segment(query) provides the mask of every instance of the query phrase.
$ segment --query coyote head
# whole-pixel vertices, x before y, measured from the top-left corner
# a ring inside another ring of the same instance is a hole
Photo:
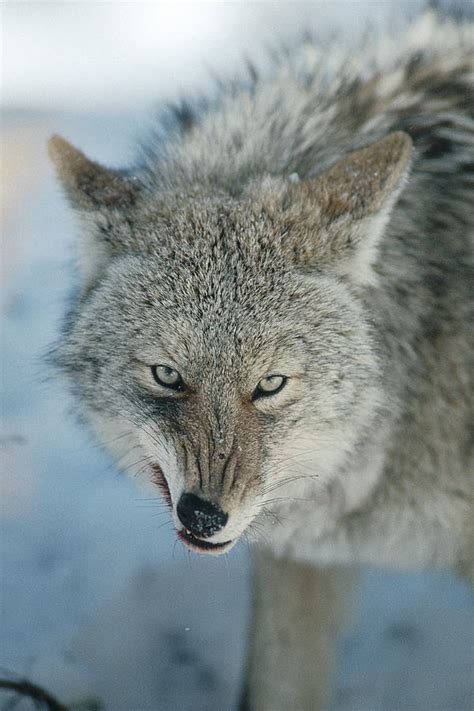
[[[327,488],[348,461],[366,429],[372,426],[378,405],[379,348],[365,310],[363,294],[376,283],[376,248],[408,169],[411,142],[405,134],[396,133],[344,157],[319,178],[297,181],[266,176],[229,194],[205,185],[174,186],[143,171],[133,175],[102,168],[57,136],[50,141],[50,152],[65,190],[81,221],[80,264],[83,288],[66,324],[55,358],[69,376],[86,418],[92,423],[103,443],[117,454],[122,467],[137,461],[142,477],[166,496],[179,537],[194,551],[212,553],[228,551],[261,512],[270,512],[279,500],[292,495],[292,482],[305,478],[307,487]]]

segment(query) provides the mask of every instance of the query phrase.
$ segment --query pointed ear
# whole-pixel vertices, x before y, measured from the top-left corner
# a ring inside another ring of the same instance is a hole
[[[104,210],[117,208],[125,209],[133,206],[138,195],[138,186],[125,176],[121,175],[119,171],[107,169],[99,164],[90,160],[81,152],[60,136],[55,135],[48,141],[48,153],[54,165],[59,178],[73,207],[86,211]]]
[[[305,204],[303,211],[306,216],[312,210],[312,245],[304,239],[303,261],[331,265],[356,282],[365,283],[375,280],[371,267],[377,256],[377,245],[390,217],[391,212],[408,176],[413,143],[408,135],[402,132],[395,132],[365,148],[353,152],[343,157],[328,171],[313,181],[305,181],[291,188],[298,195],[297,202]]]
[[[61,137],[54,135],[48,143],[48,151],[60,181],[71,204],[81,218],[81,238],[78,246],[79,264],[83,278],[85,292],[91,287],[104,267],[113,255],[122,252],[130,240],[130,219],[130,212],[134,207],[140,192],[139,182],[115,170],[110,170],[91,160]]]

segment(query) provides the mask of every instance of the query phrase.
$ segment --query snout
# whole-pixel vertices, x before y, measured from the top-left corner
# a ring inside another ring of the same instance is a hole
[[[179,537],[191,548],[200,552],[222,552],[224,548],[228,548],[232,542],[231,540],[217,543],[206,540],[218,533],[224,528],[228,520],[228,515],[215,504],[192,493],[183,493],[178,502],[176,511],[178,517],[185,529],[178,532]]]
[[[191,493],[183,493],[178,502],[177,507],[177,514],[179,519],[186,529],[194,535],[198,537],[208,538],[224,528],[229,516],[225,513],[216,505]]]

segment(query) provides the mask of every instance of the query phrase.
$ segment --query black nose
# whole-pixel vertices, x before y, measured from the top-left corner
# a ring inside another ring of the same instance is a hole
[[[209,537],[221,530],[226,524],[229,516],[214,504],[199,497],[191,493],[183,493],[178,502],[177,507],[177,514],[180,520],[187,530],[196,536]]]

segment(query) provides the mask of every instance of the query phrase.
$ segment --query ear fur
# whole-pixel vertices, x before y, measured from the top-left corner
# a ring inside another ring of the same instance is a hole
[[[95,282],[103,268],[113,255],[122,252],[130,238],[129,216],[134,207],[140,192],[138,181],[123,175],[118,171],[108,169],[91,160],[61,137],[55,134],[48,143],[48,152],[70,203],[81,219],[82,234],[78,247],[79,265],[82,273],[84,290],[87,291]]]
[[[334,265],[336,269],[356,282],[363,283],[375,280],[371,265],[376,257],[377,245],[408,175],[412,150],[412,142],[408,135],[402,132],[394,132],[367,147],[355,151],[343,157],[325,173],[313,180],[302,182],[290,188],[293,215],[299,210],[304,225],[308,218],[312,223],[310,244],[307,237],[302,240],[302,248],[299,252],[299,259],[307,264]],[[295,251],[298,255],[298,246]]]
[[[410,161],[412,141],[405,132],[395,132],[367,147],[353,152],[341,159],[326,173],[312,184],[313,195],[320,205],[323,215],[331,222],[349,214],[353,220],[366,218],[392,206],[401,189]]]
[[[60,136],[55,135],[48,141],[48,153],[54,165],[59,178],[73,207],[83,210],[89,211],[113,209],[126,209],[132,207],[138,195],[138,186],[130,179],[125,176],[121,175],[119,171],[108,169],[89,159],[79,150],[74,147]]]

